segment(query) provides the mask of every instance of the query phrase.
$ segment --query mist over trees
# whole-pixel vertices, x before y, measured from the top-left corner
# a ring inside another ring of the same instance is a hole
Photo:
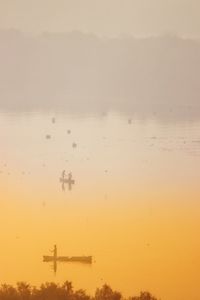
[[[199,105],[200,85],[200,44],[198,40],[183,39],[173,36],[141,38],[124,37],[112,39],[100,38],[94,35],[77,32],[65,33],[45,33],[39,36],[30,36],[14,30],[0,32],[0,108],[36,109],[57,108],[70,108],[103,110],[108,109],[130,110],[136,106],[146,107],[154,105],[168,105],[174,107],[181,105],[186,106]]]

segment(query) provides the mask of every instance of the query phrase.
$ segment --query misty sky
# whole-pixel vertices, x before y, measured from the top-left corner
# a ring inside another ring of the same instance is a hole
[[[38,33],[45,31],[67,31],[78,30],[95,33],[100,35],[113,36],[123,34],[129,34],[137,36],[142,36],[155,34],[172,33],[189,37],[200,37],[200,0],[0,0],[0,29],[5,29],[12,28],[19,29],[23,31]]]

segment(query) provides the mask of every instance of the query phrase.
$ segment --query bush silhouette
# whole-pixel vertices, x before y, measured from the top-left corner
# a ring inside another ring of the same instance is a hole
[[[88,296],[84,290],[80,290],[74,291],[73,287],[71,282],[67,281],[60,285],[52,282],[48,282],[43,284],[39,287],[34,287],[24,282],[17,283],[16,287],[6,284],[2,284],[0,287],[0,300],[126,300],[122,296],[118,291],[113,291],[111,287],[105,284],[102,288],[98,288],[95,293],[94,297]],[[136,297],[130,297],[129,300],[158,300],[147,292],[141,292],[140,296]]]
[[[156,298],[152,296],[149,292],[141,292],[140,296],[138,297],[133,297],[129,300],[158,300]]]
[[[97,289],[95,295],[95,300],[120,300],[122,297],[120,293],[112,290],[108,285],[104,285],[101,289]]]

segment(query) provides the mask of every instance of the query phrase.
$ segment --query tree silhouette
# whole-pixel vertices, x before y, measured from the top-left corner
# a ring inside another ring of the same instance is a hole
[[[6,284],[2,284],[0,287],[0,300],[120,300],[124,299],[120,293],[116,291],[113,291],[111,287],[105,284],[102,288],[97,289],[94,297],[87,295],[85,291],[81,289],[76,291],[74,291],[73,287],[71,282],[67,281],[60,285],[52,282],[48,282],[43,284],[39,287],[34,287],[24,282],[18,282],[16,287]],[[134,297],[129,298],[129,300],[158,300],[147,292],[141,292],[140,296]]]
[[[156,298],[152,296],[149,292],[141,292],[140,296],[136,297],[133,297],[129,299],[131,300],[158,300]]]
[[[120,293],[112,290],[108,285],[104,285],[101,289],[97,289],[95,295],[95,300],[120,300],[122,297]]]

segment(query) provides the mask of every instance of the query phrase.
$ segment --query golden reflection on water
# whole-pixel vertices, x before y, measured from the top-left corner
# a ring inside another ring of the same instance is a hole
[[[45,281],[63,282],[70,279],[77,288],[85,288],[92,293],[96,287],[106,282],[126,295],[136,294],[141,290],[149,290],[160,298],[173,300],[194,299],[199,292],[198,281],[200,273],[200,241],[198,237],[200,214],[199,206],[200,192],[199,186],[200,170],[200,143],[198,143],[200,123],[183,124],[158,123],[154,120],[144,121],[133,118],[131,123],[123,116],[111,114],[106,117],[79,117],[67,115],[57,115],[53,123],[51,115],[34,114],[22,116],[1,114],[0,123],[1,146],[0,151],[0,209],[1,229],[0,233],[1,247],[0,263],[1,269],[0,282],[16,283],[16,281],[27,281],[37,285]],[[93,255],[94,261],[92,266],[76,264],[58,264],[58,270],[55,278],[51,264],[42,263],[42,255],[49,255],[54,244],[57,244],[59,255]],[[67,190],[63,193],[59,179],[64,168],[68,172],[72,172],[75,183],[71,192]],[[51,135],[51,139],[46,139],[47,134]],[[74,150],[73,143],[78,144]]]

